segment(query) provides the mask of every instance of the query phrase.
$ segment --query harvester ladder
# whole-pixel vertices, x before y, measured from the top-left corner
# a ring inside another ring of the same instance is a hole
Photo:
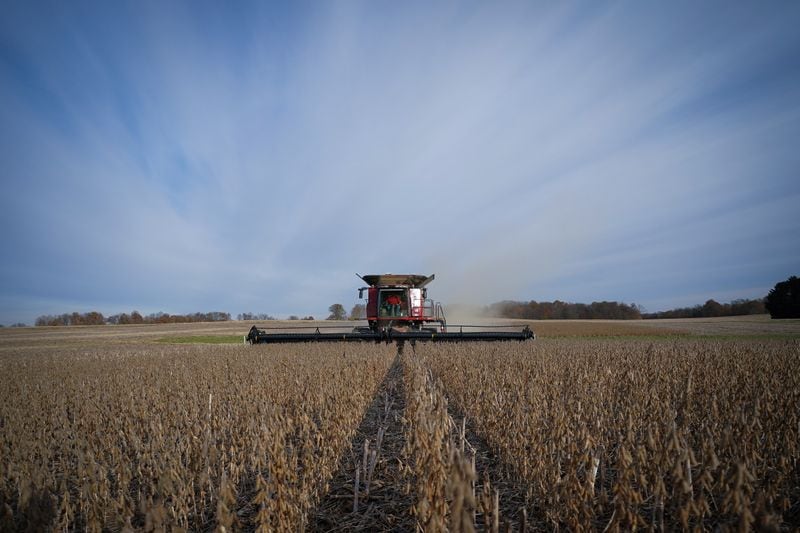
[[[435,318],[439,321],[440,321],[443,327],[446,327],[446,320],[443,308],[441,304],[442,303],[436,302],[435,307]]]

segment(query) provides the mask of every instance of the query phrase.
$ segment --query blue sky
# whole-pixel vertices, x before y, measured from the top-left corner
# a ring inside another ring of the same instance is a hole
[[[800,5],[796,2],[575,2],[571,3],[391,2],[11,2],[4,2],[0,19],[0,224],[0,323],[31,322],[39,315],[74,311],[180,313],[213,310],[325,316],[330,303],[357,304],[358,273],[436,273],[429,295],[448,303],[491,303],[502,299],[636,302],[651,311],[718,300],[761,297],[777,282],[800,272]]]

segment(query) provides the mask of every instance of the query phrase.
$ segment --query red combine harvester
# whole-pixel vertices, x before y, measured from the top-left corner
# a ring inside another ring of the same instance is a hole
[[[535,338],[533,331],[526,325],[521,331],[517,326],[497,325],[447,325],[441,304],[427,298],[427,286],[435,276],[386,274],[361,276],[356,274],[367,286],[359,288],[359,298],[363,299],[365,291],[367,293],[366,314],[367,326],[361,326],[345,332],[322,332],[321,330],[342,329],[342,326],[331,326],[315,327],[313,332],[293,332],[297,330],[312,329],[308,327],[258,328],[254,324],[244,340],[250,344],[267,343],[277,343],[359,341],[389,342],[418,341],[438,342],[527,340]]]

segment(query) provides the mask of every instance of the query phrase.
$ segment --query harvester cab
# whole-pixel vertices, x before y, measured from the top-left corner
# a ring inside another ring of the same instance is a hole
[[[396,275],[390,274],[359,276],[368,285],[359,289],[359,295],[363,300],[363,293],[367,292],[366,312],[369,329],[373,331],[386,331],[390,329],[446,333],[446,320],[441,304],[427,298],[427,290],[425,286],[433,280],[435,276],[407,275]]]
[[[345,342],[352,341],[396,342],[401,343],[407,340],[414,342],[505,341],[512,340],[523,341],[536,337],[528,325],[520,330],[516,325],[447,325],[442,304],[427,297],[427,286],[435,276],[396,274],[364,275],[355,274],[367,285],[358,289],[360,299],[366,294],[366,326],[346,327],[339,325],[310,327],[306,326],[294,327],[260,328],[253,325],[244,339],[247,343]],[[295,330],[315,330],[299,332]]]

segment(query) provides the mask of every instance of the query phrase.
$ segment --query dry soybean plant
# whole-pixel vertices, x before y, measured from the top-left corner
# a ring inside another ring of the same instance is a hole
[[[453,403],[470,417],[475,427],[506,466],[506,474],[525,485],[528,510],[550,529],[620,531],[642,527],[663,530],[679,528],[772,530],[798,526],[800,509],[800,417],[800,343],[796,340],[544,340],[512,347],[487,344],[417,347],[422,373],[430,369]]]
[[[41,355],[3,353],[0,392],[0,529],[114,530],[155,529],[228,531],[240,527],[265,531],[302,529],[312,508],[319,499],[395,354],[392,347],[373,345],[308,345],[291,347],[199,346],[116,347],[112,350],[65,349]]]
[[[800,341],[789,339],[541,339],[531,343],[419,345],[398,356],[394,345],[206,346],[124,345],[60,348],[43,354],[40,349],[0,350],[0,530],[121,531],[252,530],[265,531],[314,529],[321,500],[351,453],[356,432],[388,375],[402,387],[386,386],[383,412],[375,414],[374,429],[355,452],[346,512],[365,531],[385,498],[399,493],[385,484],[404,485],[417,529],[428,531],[498,531],[504,524],[545,529],[620,531],[636,529],[785,530],[800,527]],[[402,427],[388,447],[385,442],[395,392],[403,398]],[[520,519],[500,515],[500,508],[516,511],[524,504]]]
[[[406,392],[405,430],[406,438],[405,457],[408,479],[412,480],[407,489],[413,493],[415,501],[411,511],[416,518],[418,529],[434,532],[442,531],[465,532],[474,531],[481,517],[486,531],[497,531],[499,526],[499,513],[498,496],[487,477],[480,490],[476,491],[475,451],[466,439],[464,424],[457,424],[448,411],[448,404],[442,385],[420,361],[414,354],[403,356],[404,383]]]

